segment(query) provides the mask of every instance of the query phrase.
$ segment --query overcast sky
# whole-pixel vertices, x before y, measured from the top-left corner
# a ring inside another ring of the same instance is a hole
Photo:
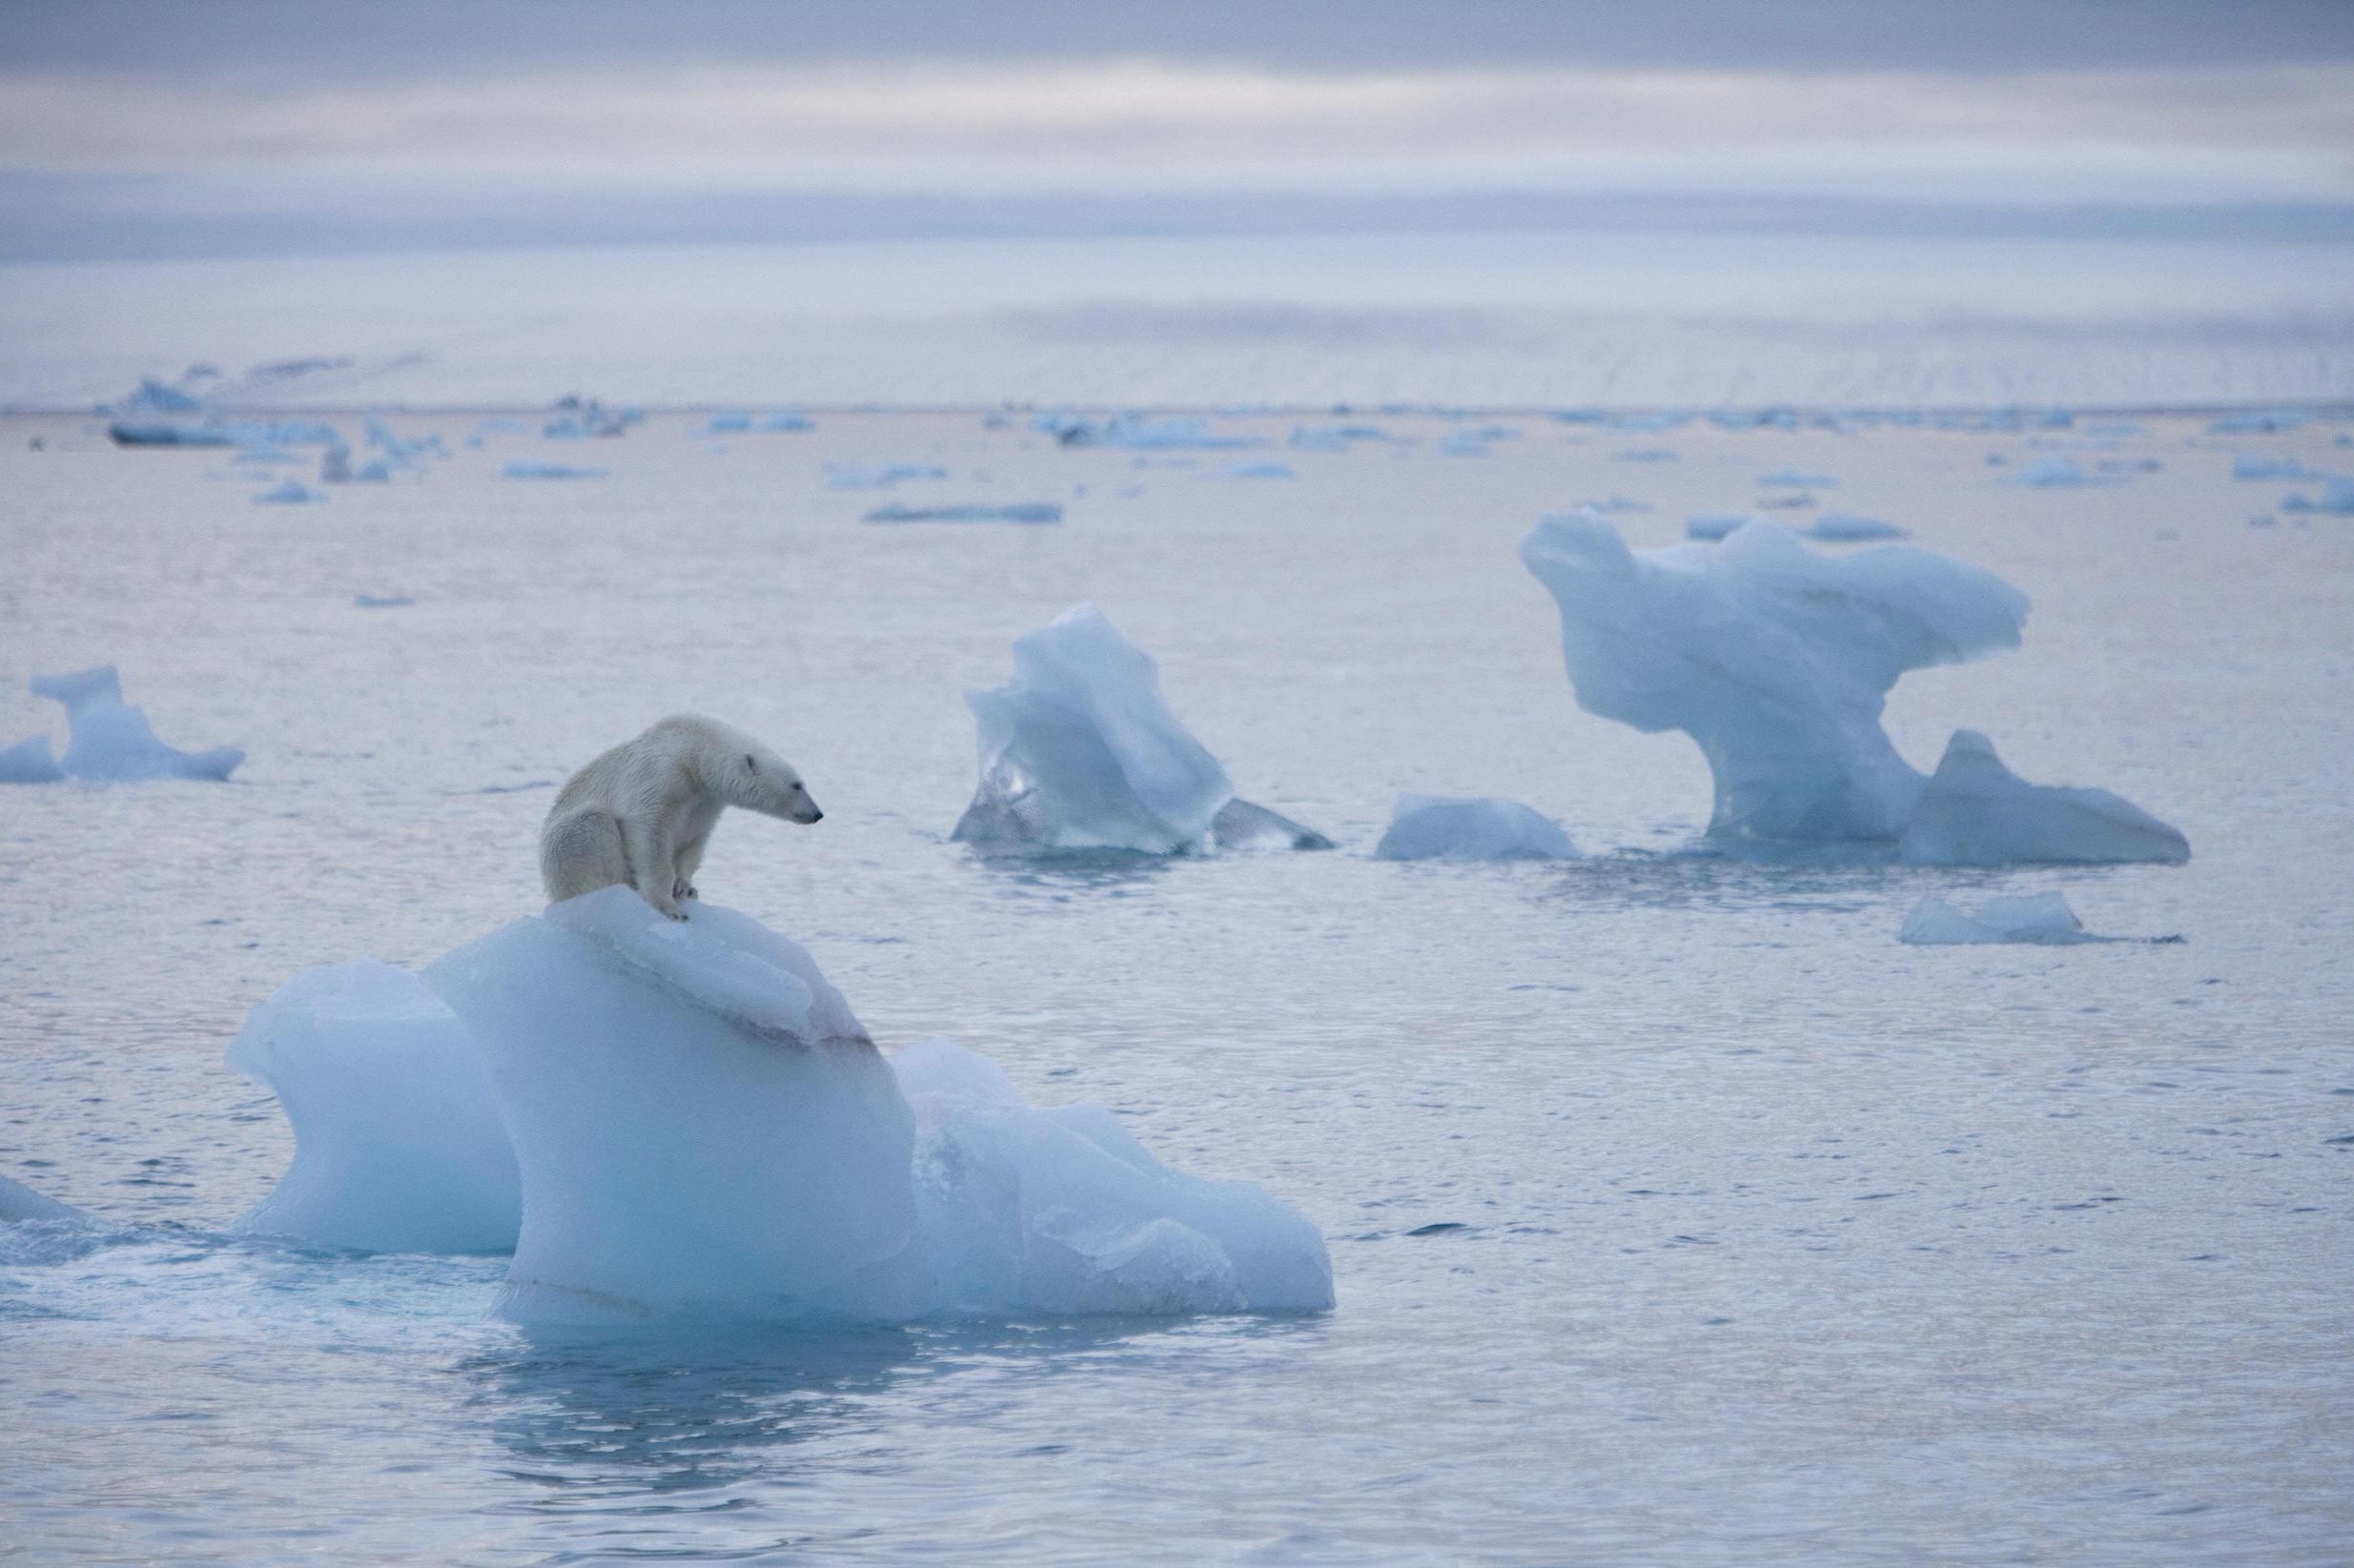
[[[1973,0],[1934,5],[1875,0],[1368,3],[1030,4],[567,0],[10,0],[0,48],[0,166],[16,215],[0,218],[0,255],[71,251],[112,223],[154,236],[257,216],[407,207],[425,228],[497,190],[607,192],[610,206],[709,193],[1234,191],[1727,194],[2001,204],[2354,203],[2354,0]]]

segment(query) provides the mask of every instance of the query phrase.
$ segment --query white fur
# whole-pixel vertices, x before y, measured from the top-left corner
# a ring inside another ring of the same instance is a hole
[[[664,719],[634,739],[607,750],[575,773],[561,790],[542,826],[540,853],[543,883],[552,903],[617,884],[630,885],[654,907],[673,919],[686,919],[679,901],[698,896],[692,881],[720,811],[730,804],[806,825],[823,816],[794,768],[766,746],[731,725],[702,716],[682,714]]]

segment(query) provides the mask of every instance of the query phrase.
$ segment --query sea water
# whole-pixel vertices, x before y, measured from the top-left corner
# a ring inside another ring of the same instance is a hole
[[[0,1256],[0,1541],[28,1560],[591,1562],[1975,1563],[1996,1560],[2330,1563],[2354,1529],[2349,1201],[2354,1199],[2354,523],[2278,509],[2299,484],[2231,479],[2243,451],[2347,469],[2344,423],[2241,436],[2175,417],[2044,431],[1618,431],[1525,417],[1482,458],[1446,456],[1447,418],[1361,416],[1396,439],[1290,451],[1295,479],[1238,485],[1180,455],[1082,448],[978,414],[818,416],[813,431],[709,438],[704,418],[662,416],[586,449],[606,479],[525,486],[501,468],[583,447],[471,413],[398,417],[453,453],[414,477],[276,508],[223,453],[117,451],[87,417],[0,420],[0,744],[62,723],[27,678],[113,662],[166,743],[245,748],[233,781],[0,787],[0,1172],[93,1214],[93,1232],[17,1234]],[[306,966],[367,957],[414,967],[540,906],[534,836],[558,782],[592,754],[676,708],[725,716],[790,758],[828,810],[817,827],[727,817],[698,877],[706,894],[806,943],[887,1050],[943,1034],[999,1062],[1029,1103],[1094,1102],[1174,1168],[1259,1183],[1323,1232],[1339,1304],[1323,1314],[994,1321],[870,1330],[534,1335],[494,1315],[504,1260],[290,1249],[227,1232],[287,1167],[285,1120],[221,1055],[255,1003]],[[1750,509],[1783,469],[1838,476],[1838,500],[2018,585],[2034,601],[2020,650],[1901,680],[1886,727],[1920,769],[1958,726],[1989,731],[2025,777],[2115,788],[2184,830],[2189,865],[1951,870],[1709,854],[1709,773],[1692,744],[1583,713],[1564,678],[1555,608],[1513,551],[1538,515],[1614,495],[1631,545],[1671,542],[1689,512]],[[1154,654],[1170,704],[1254,799],[1329,833],[1336,851],[999,859],[949,841],[976,777],[967,690],[1001,681],[1013,640],[1086,600]],[[1495,865],[1371,858],[1402,793],[1510,798],[1563,825],[1586,858]],[[2091,930],[2178,942],[1919,948],[1895,939],[1914,903],[2061,891]],[[828,489],[827,463],[941,466],[895,492],[913,504],[1061,502],[1062,527],[865,526],[872,494]],[[2001,477],[2056,451],[2118,482],[2035,490]],[[1217,420],[1282,448],[1289,418]]]

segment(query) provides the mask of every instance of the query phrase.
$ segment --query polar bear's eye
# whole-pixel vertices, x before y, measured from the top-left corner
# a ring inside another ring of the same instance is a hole
[[[746,754],[745,760],[747,769],[756,774],[759,769],[755,756],[751,754]]]

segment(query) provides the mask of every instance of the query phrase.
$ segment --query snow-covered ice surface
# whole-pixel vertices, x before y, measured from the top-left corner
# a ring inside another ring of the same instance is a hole
[[[1573,859],[1579,853],[1573,842],[1558,824],[1521,803],[1482,798],[1437,797],[1410,794],[1399,798],[1389,825],[1375,848],[1376,858],[1391,860],[1452,859],[1456,860]]]
[[[1123,497],[1136,451],[1063,446],[1018,419],[819,412],[814,432],[701,446],[709,409],[787,406],[818,394],[713,388],[699,410],[559,447],[539,413],[559,390],[643,391],[548,371],[511,398],[522,422],[414,482],[343,487],[325,507],[255,507],[216,453],[115,449],[95,416],[0,419],[0,743],[66,727],[27,679],[113,660],[168,741],[244,744],[235,787],[19,787],[0,798],[0,1175],[91,1216],[87,1229],[0,1222],[0,1537],[26,1561],[540,1563],[643,1558],[994,1564],[1259,1561],[1637,1565],[2333,1562],[2353,1532],[2354,1375],[2345,1354],[2354,1196],[2353,886],[2353,528],[2325,516],[2244,526],[2270,492],[2229,478],[2242,450],[2344,472],[2347,423],[2311,415],[2245,432],[2149,413],[2103,457],[2164,461],[2128,484],[2039,490],[1994,483],[1990,451],[2024,462],[2040,411],[1887,423],[1693,417],[1659,437],[1504,414],[1527,433],[1471,461],[1431,450],[1459,422],[1402,413],[1197,417],[1292,459],[1292,482],[1225,482],[1216,451]],[[532,843],[556,784],[594,752],[679,707],[727,714],[796,763],[828,810],[806,834],[723,823],[710,850],[730,906],[802,943],[889,1054],[922,1137],[935,1094],[992,1103],[983,1065],[917,1054],[943,1036],[998,1067],[1021,1106],[1099,1105],[1093,1127],[1002,1125],[1007,1141],[1128,1136],[1188,1177],[1255,1183],[1304,1215],[1328,1244],[1338,1306],[1321,1315],[1028,1316],[838,1332],[550,1333],[499,1315],[506,1257],[290,1246],[236,1230],[296,1155],[275,1098],[221,1062],[254,1008],[300,972],[367,955],[412,974],[542,906]],[[2024,780],[2106,786],[2182,828],[2190,863],[2004,870],[1696,855],[1713,793],[1697,748],[1578,708],[1552,603],[1513,556],[1535,518],[1587,496],[1645,502],[1609,519],[1639,552],[1780,470],[1838,475],[1837,500],[2033,597],[2022,645],[1996,658],[1904,674],[1877,720],[1907,765],[1933,770],[1956,728],[1985,732]],[[1339,853],[997,859],[947,841],[975,777],[966,690],[1004,681],[1009,641],[1087,599],[1159,662],[1171,704],[1244,791],[1330,833]],[[1561,818],[1586,857],[1513,866],[1372,861],[1399,793],[1440,786],[1525,802]],[[991,479],[966,499],[1060,499],[1061,528],[865,526],[878,493],[827,489],[823,465],[919,459]],[[2185,942],[1908,947],[1894,934],[1924,895],[1962,908],[2052,889],[2100,933],[2181,933]],[[460,444],[484,422],[484,404],[385,417],[400,436]],[[612,470],[596,484],[505,483],[501,465],[557,453]],[[1298,451],[1290,431],[1364,419],[1400,439]],[[90,403],[215,350],[111,371]],[[1627,465],[1609,452],[1658,440],[1684,461]],[[397,612],[354,609],[358,591],[414,597]]]

